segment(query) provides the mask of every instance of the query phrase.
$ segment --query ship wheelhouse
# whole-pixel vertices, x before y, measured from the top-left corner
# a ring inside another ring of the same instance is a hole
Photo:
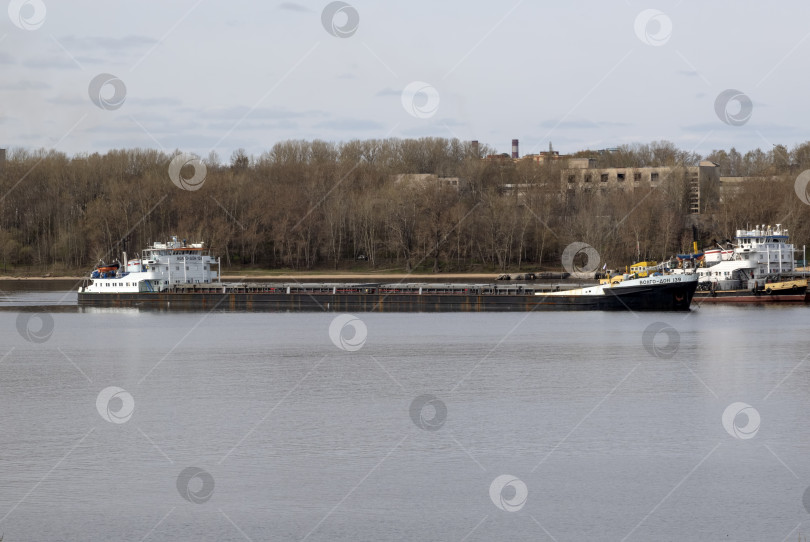
[[[788,230],[777,223],[775,227],[762,225],[757,226],[752,230],[737,230],[735,237],[736,244],[734,257],[738,260],[751,261],[756,264],[755,279],[775,274],[790,273],[795,270],[794,255],[794,246],[789,243]]]
[[[114,273],[106,273],[103,277],[94,273],[80,291],[88,293],[127,293],[160,292],[181,285],[211,284],[220,282],[220,261],[212,257],[201,243],[189,243],[179,240],[176,236],[166,243],[154,243],[143,251],[138,258],[127,260],[125,252],[123,256],[124,264]]]

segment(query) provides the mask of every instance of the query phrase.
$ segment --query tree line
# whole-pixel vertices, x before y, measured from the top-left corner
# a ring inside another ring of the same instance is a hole
[[[792,229],[793,242],[800,246],[810,240],[810,225],[805,223],[808,207],[795,195],[793,184],[797,172],[810,168],[810,142],[790,150],[778,146],[766,151],[715,151],[705,157],[679,150],[669,142],[622,146],[610,152],[580,151],[576,156],[596,157],[598,167],[673,166],[673,174],[659,188],[596,192],[567,191],[560,180],[564,160],[545,163],[479,160],[471,144],[454,139],[424,138],[335,142],[285,140],[256,157],[237,149],[225,164],[214,153],[201,159],[207,172],[199,190],[182,190],[169,179],[168,168],[174,154],[138,148],[71,156],[55,151],[12,149],[0,173],[0,262],[5,272],[84,272],[100,259],[113,260],[122,250],[134,255],[150,243],[177,235],[192,242],[202,241],[222,260],[224,269],[247,268],[311,270],[479,271],[561,269],[561,252],[574,241],[590,243],[610,267],[622,267],[639,258],[661,260],[689,249],[696,237],[706,246],[732,236],[735,229],[755,224],[781,223]],[[721,173],[755,177],[724,196],[718,207],[696,220],[688,214],[688,188],[679,168],[695,165],[703,158],[720,163]],[[195,173],[188,164],[180,172],[187,179]],[[480,157],[494,150],[481,144]]]

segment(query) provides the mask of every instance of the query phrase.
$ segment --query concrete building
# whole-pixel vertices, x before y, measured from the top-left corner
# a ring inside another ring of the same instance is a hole
[[[687,191],[689,214],[698,215],[710,212],[719,205],[721,185],[719,174],[720,166],[712,161],[702,161],[696,166],[674,167],[670,166],[648,167],[597,168],[597,158],[574,158],[561,155],[549,144],[549,151],[519,157],[519,142],[516,138],[512,142],[512,153],[491,154],[482,159],[503,165],[514,164],[527,160],[538,163],[559,162],[565,165],[561,172],[561,189],[563,193],[570,191],[614,190],[629,192],[639,189],[656,188],[671,183],[681,181]],[[515,194],[519,197],[523,196],[531,185],[511,184],[504,184],[501,189],[505,195]],[[602,149],[599,153],[611,153],[619,149]]]
[[[720,201],[723,202],[727,199],[741,192],[745,189],[745,185],[751,183],[763,183],[770,182],[777,183],[781,179],[777,176],[724,176],[720,178]]]
[[[674,167],[669,166],[655,167],[595,168],[595,159],[583,158],[569,159],[569,167],[561,171],[562,190],[584,191],[599,190],[618,190],[629,192],[639,189],[656,188],[675,181],[684,181],[688,189],[689,207],[690,214],[702,214],[717,206],[719,202],[720,188],[719,165],[710,161],[701,161],[698,166]]]
[[[424,188],[432,185],[436,185],[448,187],[458,190],[463,182],[457,177],[442,177],[432,174],[397,174],[392,177],[395,184],[405,184],[416,187]]]
[[[587,169],[596,167],[597,160],[593,158],[568,158],[568,169]]]

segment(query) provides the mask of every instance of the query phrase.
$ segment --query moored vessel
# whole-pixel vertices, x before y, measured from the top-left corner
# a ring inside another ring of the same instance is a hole
[[[697,286],[698,275],[686,273],[629,278],[618,283],[598,284],[553,284],[357,283],[221,283],[219,270],[211,269],[220,263],[203,250],[203,243],[189,244],[175,239],[167,243],[156,243],[144,250],[139,258],[128,261],[111,277],[89,277],[79,289],[78,300],[80,306],[115,307],[132,307],[191,310],[221,309],[226,310],[399,312],[611,310],[616,311],[671,311],[688,310]]]
[[[794,245],[789,242],[788,230],[777,223],[776,227],[759,225],[750,230],[736,230],[732,248],[720,247],[694,255],[679,255],[677,273],[696,273],[698,277],[698,287],[695,296],[695,303],[740,303],[755,304],[778,303],[804,303],[807,299],[807,278],[795,268]]]
[[[204,248],[203,243],[189,243],[179,240],[176,236],[166,243],[157,242],[142,251],[141,256],[128,261],[126,253],[123,254],[123,266],[118,262],[107,266],[101,262],[79,288],[80,297],[98,295],[130,293],[153,293],[162,292],[179,285],[210,284],[219,281],[219,261],[212,258]]]

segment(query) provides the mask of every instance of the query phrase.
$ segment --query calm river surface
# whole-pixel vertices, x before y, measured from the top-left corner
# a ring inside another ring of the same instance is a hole
[[[810,415],[810,307],[757,308],[699,307],[686,314],[645,313],[357,314],[355,319],[332,314],[150,312],[106,309],[80,310],[65,283],[0,283],[0,529],[5,541],[276,540],[348,541],[365,540],[636,540],[793,540],[810,535]]]

